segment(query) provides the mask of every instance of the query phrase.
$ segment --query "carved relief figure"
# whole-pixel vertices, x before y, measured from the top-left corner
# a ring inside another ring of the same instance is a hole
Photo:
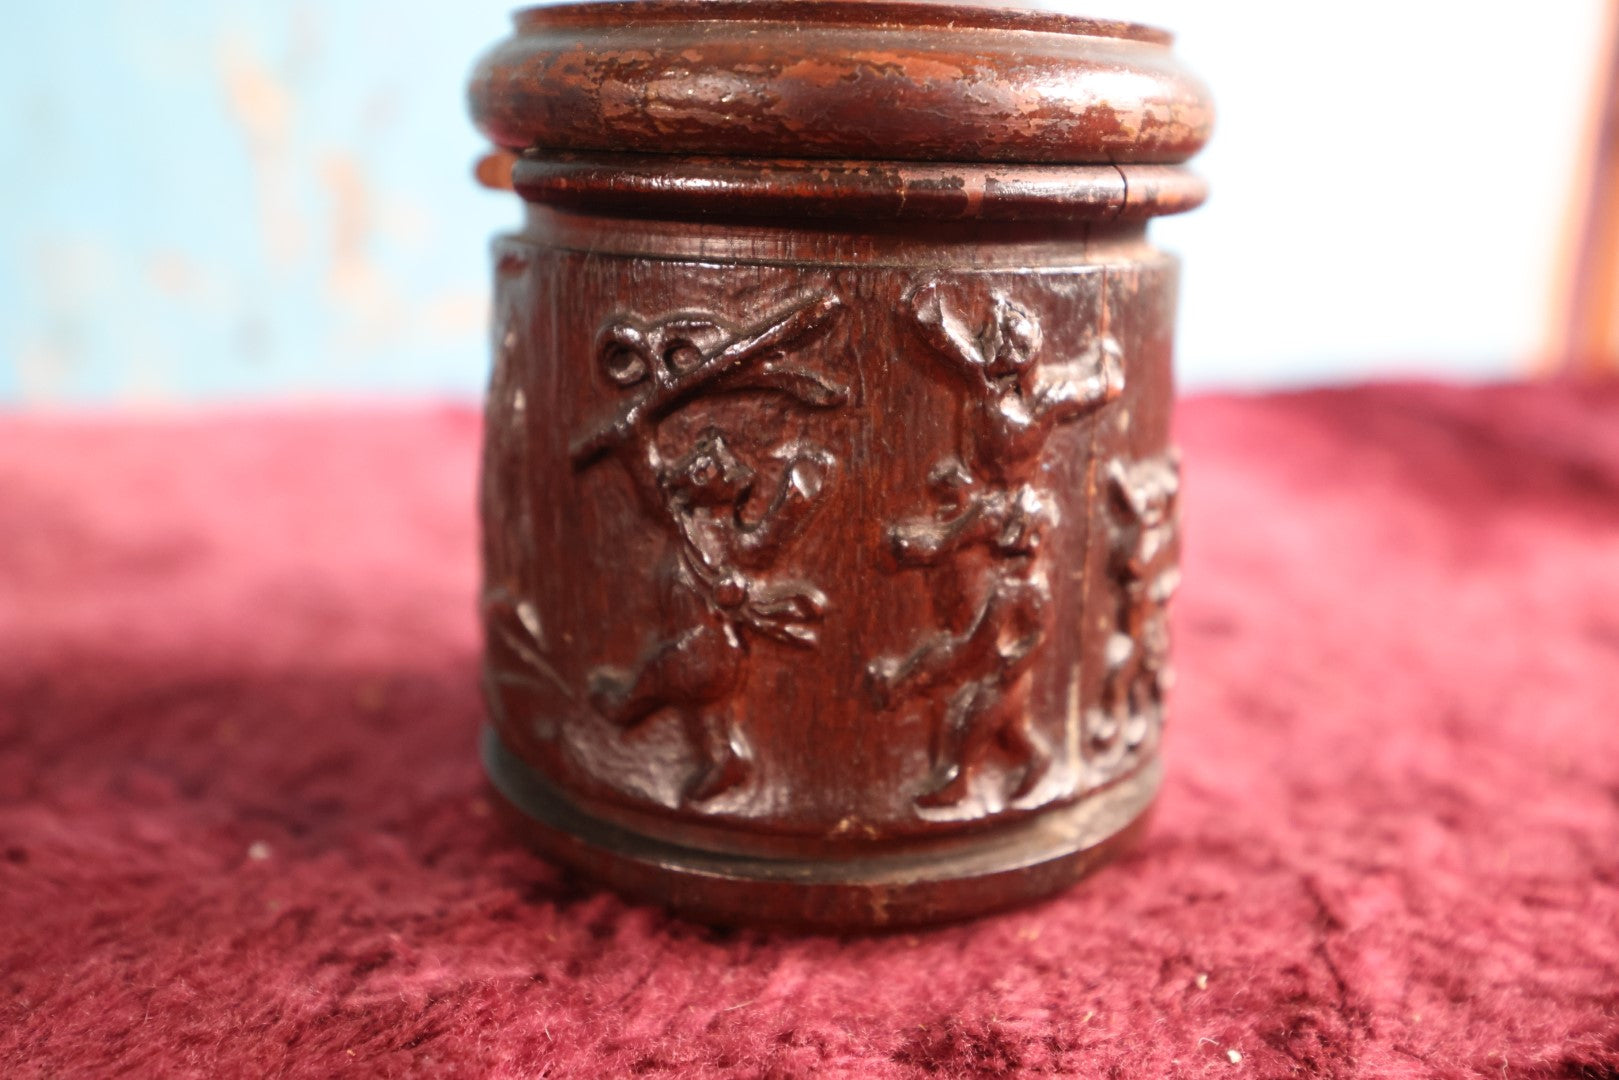
[[[1050,766],[1051,750],[1014,694],[1047,634],[1049,587],[1040,552],[1042,532],[1057,514],[1051,494],[1037,482],[1041,454],[1054,427],[1081,419],[1119,396],[1123,388],[1123,366],[1117,342],[1104,334],[1082,356],[1066,362],[1041,362],[1042,332],[1031,314],[1002,294],[994,295],[988,319],[976,332],[946,307],[936,281],[915,289],[908,302],[920,337],[961,384],[961,456],[940,460],[929,477],[938,505],[933,515],[899,523],[888,531],[892,554],[902,566],[936,566],[977,545],[987,550],[991,561],[975,585],[982,598],[966,626],[925,636],[907,655],[878,659],[867,668],[878,700],[887,706],[903,695],[944,695],[934,729],[934,778],[916,803],[927,808],[954,805],[967,795],[972,775],[998,743],[1022,772],[1008,795],[1015,800],[1033,790]]]
[[[705,395],[744,391],[775,392],[809,408],[830,408],[846,400],[847,391],[806,368],[788,364],[786,357],[824,331],[839,306],[834,296],[810,299],[740,332],[710,316],[682,313],[648,324],[626,318],[612,321],[599,336],[598,356],[605,378],[628,394],[614,417],[572,445],[572,461],[580,471],[611,458],[632,478],[641,505],[671,542],[659,575],[660,603],[667,633],[652,644],[632,672],[600,667],[591,674],[592,705],[612,723],[629,730],[667,709],[678,716],[698,767],[683,789],[687,801],[708,800],[744,782],[752,768],[748,751],[729,703],[745,674],[751,634],[795,645],[813,644],[827,598],[812,584],[768,577],[778,555],[806,527],[835,464],[828,452],[807,444],[782,445],[772,455],[783,464],[773,483],[737,454],[724,431],[709,425],[677,453],[666,453],[659,441],[660,422]]]
[[[571,698],[571,690],[549,662],[545,629],[522,576],[537,564],[530,509],[534,484],[528,433],[528,409],[523,384],[521,338],[523,323],[514,305],[503,303],[494,322],[494,362],[489,389],[480,494],[482,519],[486,522],[483,538],[484,581],[479,604],[487,637],[483,678],[486,699],[493,713],[508,726],[518,713],[537,726],[532,732],[545,739],[554,735],[554,716],[524,713],[520,704],[537,693],[559,692]],[[502,279],[524,273],[528,262],[518,254],[508,250],[496,266]]]
[[[1115,521],[1109,572],[1118,594],[1114,628],[1106,647],[1107,672],[1099,712],[1091,719],[1090,734],[1094,750],[1121,753],[1139,748],[1151,730],[1162,723],[1166,693],[1173,679],[1169,658],[1168,603],[1179,586],[1178,547],[1178,505],[1180,465],[1178,452],[1172,449],[1163,454],[1131,463],[1113,460],[1107,470],[1109,505]]]

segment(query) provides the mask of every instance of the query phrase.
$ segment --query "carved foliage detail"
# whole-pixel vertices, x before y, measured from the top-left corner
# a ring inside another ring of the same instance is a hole
[[[947,307],[937,281],[926,281],[908,297],[914,327],[936,361],[953,374],[960,388],[960,454],[937,462],[929,479],[936,504],[931,514],[898,522],[887,531],[891,555],[902,566],[954,565],[980,599],[966,626],[926,634],[907,654],[877,659],[867,667],[876,698],[885,707],[916,696],[933,707],[933,778],[915,802],[922,807],[953,806],[966,798],[973,775],[997,743],[1011,757],[1019,777],[1007,793],[1012,800],[1032,792],[1050,766],[1051,750],[1016,699],[1026,692],[1025,675],[1048,635],[1050,592],[1041,547],[1043,531],[1056,519],[1056,502],[1039,478],[1042,452],[1055,427],[1085,418],[1123,393],[1123,366],[1118,343],[1104,333],[1078,358],[1052,361],[1042,357],[1043,333],[1031,313],[1002,294],[994,294],[986,320],[976,328]],[[976,569],[963,555],[978,546],[989,553],[987,569]]]
[[[505,722],[515,715],[530,715],[521,703],[536,693],[558,693],[572,698],[571,690],[548,660],[548,645],[538,609],[530,599],[529,577],[537,563],[531,508],[536,479],[532,470],[522,339],[526,328],[520,306],[509,298],[521,294],[509,280],[527,272],[528,260],[517,250],[503,251],[496,272],[506,285],[494,323],[494,363],[489,387],[480,493],[485,573],[479,605],[487,635],[483,677],[486,701],[493,712]],[[555,718],[546,712],[535,716],[541,738],[553,737]]]
[[[1088,726],[1092,754],[1104,768],[1140,748],[1163,725],[1165,698],[1174,678],[1169,659],[1168,604],[1178,587],[1180,459],[1173,448],[1160,455],[1131,462],[1115,459],[1107,467],[1108,504],[1112,528],[1109,573],[1115,596],[1112,631],[1106,646],[1106,672],[1099,706],[1090,714]]]
[[[665,710],[677,714],[698,767],[683,789],[686,800],[705,801],[739,785],[751,772],[751,760],[730,700],[744,681],[751,635],[799,646],[813,645],[828,599],[815,585],[770,575],[778,557],[808,525],[837,464],[826,450],[802,441],[777,447],[770,456],[781,465],[774,481],[760,475],[765,462],[748,462],[735,449],[736,436],[710,424],[675,452],[666,452],[658,439],[661,421],[710,395],[748,391],[780,395],[804,408],[828,409],[846,402],[848,390],[789,357],[824,333],[840,307],[836,296],[820,295],[801,301],[749,327],[737,328],[708,313],[675,313],[648,323],[628,316],[611,319],[598,336],[597,359],[602,376],[623,395],[617,409],[571,445],[572,462],[579,472],[612,460],[629,475],[644,510],[669,541],[668,557],[658,572],[663,628],[632,671],[600,667],[590,674],[590,701],[597,711],[620,728],[632,729]]]

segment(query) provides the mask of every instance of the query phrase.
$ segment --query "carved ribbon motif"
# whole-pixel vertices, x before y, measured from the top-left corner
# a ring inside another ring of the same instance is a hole
[[[891,554],[901,566],[929,567],[957,557],[971,547],[984,547],[992,559],[975,584],[982,599],[965,627],[928,634],[905,655],[880,658],[867,667],[877,701],[886,707],[905,696],[937,696],[933,743],[934,777],[916,801],[922,807],[952,806],[966,797],[973,775],[996,743],[1011,756],[1020,773],[1008,796],[1015,799],[1032,792],[1051,764],[1051,747],[1031,725],[1028,709],[1010,706],[1048,632],[1050,591],[1041,550],[1042,533],[1058,513],[1052,494],[1036,480],[1044,446],[1056,426],[1080,420],[1122,394],[1123,366],[1118,343],[1104,334],[1081,357],[1058,363],[1041,362],[1042,333],[1032,314],[1003,295],[995,294],[988,320],[975,331],[945,307],[937,281],[928,281],[908,298],[914,325],[930,350],[958,379],[965,391],[961,400],[962,454],[936,463],[929,480],[938,504],[931,515],[898,522],[887,531]]]
[[[631,479],[638,503],[668,543],[656,576],[661,624],[632,666],[591,669],[587,688],[573,688],[548,664],[545,629],[518,572],[536,564],[528,502],[533,487],[515,311],[497,347],[485,496],[506,525],[486,538],[485,618],[490,630],[491,701],[542,690],[581,699],[622,731],[634,730],[659,715],[676,716],[695,765],[681,792],[687,802],[707,801],[747,781],[753,762],[733,702],[747,675],[750,639],[765,638],[793,646],[813,645],[829,602],[817,585],[773,572],[785,550],[805,533],[839,464],[825,449],[800,438],[758,454],[720,425],[680,424],[685,440],[673,447],[665,421],[715,394],[763,393],[815,411],[846,403],[848,389],[794,358],[823,335],[841,310],[837,296],[815,293],[741,327],[708,313],[676,312],[651,320],[620,314],[603,325],[594,348],[598,374],[618,393],[617,403],[569,446],[572,465],[580,474],[613,462]],[[1054,755],[1027,708],[1028,674],[1050,634],[1051,596],[1043,537],[1058,518],[1058,502],[1042,476],[1042,455],[1055,428],[1085,419],[1122,395],[1125,371],[1118,343],[1104,331],[1076,358],[1047,360],[1040,326],[1029,310],[997,291],[979,322],[951,308],[938,281],[928,279],[906,297],[904,314],[929,355],[958,385],[958,451],[935,462],[928,476],[932,507],[890,523],[884,534],[888,553],[900,568],[944,567],[967,602],[960,623],[926,631],[904,652],[870,661],[866,669],[873,695],[883,709],[921,701],[932,730],[932,772],[914,803],[925,809],[961,804],[993,750],[1008,760],[1006,799],[1029,796],[1045,777]],[[1177,586],[1179,460],[1172,452],[1138,461],[1114,460],[1105,467],[1112,616],[1099,701],[1084,716],[1091,758],[1107,767],[1139,748],[1161,722],[1169,680],[1167,605]]]
[[[815,585],[766,576],[781,551],[804,531],[837,464],[826,450],[803,442],[776,448],[783,465],[773,491],[756,517],[747,511],[764,482],[754,467],[737,455],[725,430],[706,426],[679,453],[665,454],[657,439],[661,421],[704,396],[745,391],[779,394],[807,408],[828,409],[846,401],[847,389],[786,358],[823,333],[840,307],[837,297],[825,294],[799,303],[741,330],[707,314],[679,313],[648,323],[627,317],[611,320],[598,337],[597,356],[603,375],[626,395],[615,413],[574,443],[570,453],[576,470],[616,460],[632,479],[643,507],[672,543],[659,580],[665,630],[630,672],[600,666],[590,676],[590,701],[597,711],[620,728],[631,729],[666,709],[678,715],[698,767],[683,789],[687,801],[708,800],[742,783],[752,770],[749,750],[736,723],[730,699],[742,683],[748,658],[747,637],[756,633],[791,645],[812,645],[828,599]]]

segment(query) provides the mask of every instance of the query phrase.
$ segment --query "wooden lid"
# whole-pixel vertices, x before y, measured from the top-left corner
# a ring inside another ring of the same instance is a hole
[[[912,0],[617,0],[528,9],[515,15],[515,33],[483,58],[471,79],[470,98],[475,122],[500,148],[551,153],[626,153],[718,157],[1077,165],[1181,163],[1197,152],[1208,138],[1213,114],[1207,89],[1170,53],[1168,35],[1146,27],[1023,10]]]

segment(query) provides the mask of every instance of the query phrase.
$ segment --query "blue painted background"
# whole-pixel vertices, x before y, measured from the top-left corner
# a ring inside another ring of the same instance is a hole
[[[516,202],[479,189],[469,176],[482,144],[466,120],[462,89],[471,58],[505,31],[508,3],[215,3],[159,2],[29,3],[0,46],[0,186],[0,342],[11,362],[0,367],[0,399],[97,401],[307,395],[335,392],[473,394],[482,384],[487,235],[516,221]]]
[[[463,82],[475,55],[505,32],[507,0],[356,0],[208,3],[197,0],[40,0],[12,5],[0,43],[0,406],[139,404],[260,398],[478,394],[485,377],[486,237],[518,220],[516,200],[479,189],[469,174],[483,147],[464,116]],[[1210,4],[1194,0],[1099,0],[1087,10],[1175,27],[1181,53],[1215,86],[1222,121],[1201,167],[1216,191],[1205,211],[1155,225],[1155,236],[1188,256],[1181,327],[1183,381],[1192,387],[1273,385],[1410,372],[1479,378],[1520,368],[1545,340],[1551,272],[1565,222],[1602,0],[1537,5],[1470,3],[1307,5],[1271,0]]]

